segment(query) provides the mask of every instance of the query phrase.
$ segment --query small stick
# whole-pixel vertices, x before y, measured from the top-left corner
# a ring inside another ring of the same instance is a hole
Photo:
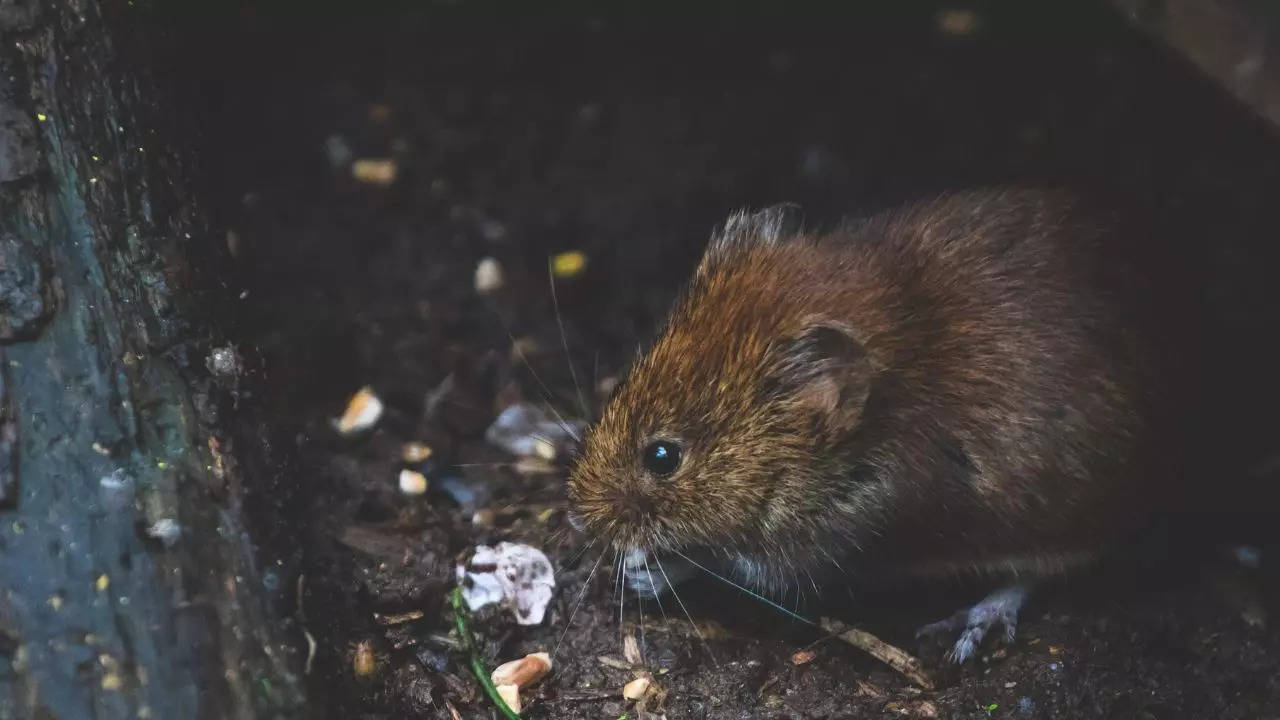
[[[919,660],[896,646],[887,643],[870,633],[856,628],[847,628],[838,622],[824,617],[820,624],[823,629],[845,642],[867,653],[896,671],[920,687],[931,690],[935,687],[934,682],[925,670]]]

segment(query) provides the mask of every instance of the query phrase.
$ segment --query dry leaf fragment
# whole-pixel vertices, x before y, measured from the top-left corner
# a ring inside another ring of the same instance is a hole
[[[812,650],[803,650],[795,652],[791,657],[790,660],[792,664],[797,666],[806,664],[811,662],[817,657],[817,653]]]

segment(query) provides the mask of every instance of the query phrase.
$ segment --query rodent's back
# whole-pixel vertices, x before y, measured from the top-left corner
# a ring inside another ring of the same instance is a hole
[[[1108,214],[1063,193],[1019,190],[956,194],[879,216],[855,229],[842,252],[870,256],[898,299],[895,316],[878,343],[888,348],[879,401],[854,454],[888,470],[899,493],[896,515],[884,532],[895,539],[877,558],[885,563],[942,569],[977,565],[1046,571],[1072,561],[1133,524],[1146,504],[1144,483],[1161,472],[1154,446],[1159,432],[1157,338],[1149,321],[1153,296],[1137,263],[1148,239],[1120,233]]]

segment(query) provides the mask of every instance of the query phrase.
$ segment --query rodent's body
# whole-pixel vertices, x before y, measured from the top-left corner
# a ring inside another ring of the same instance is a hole
[[[820,237],[789,230],[782,212],[734,216],[716,237],[654,347],[637,362],[592,430],[570,481],[571,503],[581,525],[624,548],[715,557],[743,581],[768,590],[822,573],[885,575],[963,571],[1054,572],[1090,556],[1114,535],[1132,529],[1160,498],[1173,496],[1188,431],[1172,419],[1174,404],[1195,405],[1183,380],[1195,374],[1193,300],[1172,298],[1177,273],[1162,265],[1156,239],[1123,231],[1067,194],[1028,190],[961,193],[896,210]],[[1170,353],[1181,331],[1188,352]]]

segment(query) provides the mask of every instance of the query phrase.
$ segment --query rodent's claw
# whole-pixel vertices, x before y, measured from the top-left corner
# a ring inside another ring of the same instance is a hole
[[[1027,596],[1027,589],[1023,586],[1014,586],[997,591],[970,608],[961,610],[949,618],[923,626],[917,632],[917,637],[961,630],[960,635],[947,655],[952,662],[962,664],[972,657],[991,628],[998,625],[1004,627],[1006,643],[1011,643],[1016,635],[1018,613]]]

